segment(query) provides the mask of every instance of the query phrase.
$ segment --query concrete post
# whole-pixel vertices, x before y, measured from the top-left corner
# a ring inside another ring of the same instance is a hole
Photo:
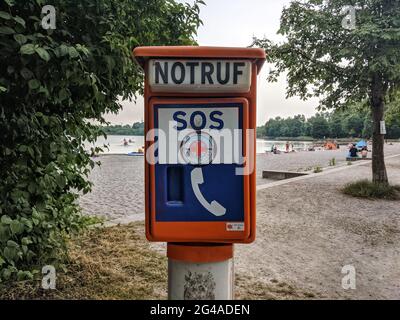
[[[234,298],[234,274],[233,251],[233,245],[229,244],[222,244],[218,245],[214,244],[206,245],[208,244],[168,244],[168,298],[171,300],[230,300]]]

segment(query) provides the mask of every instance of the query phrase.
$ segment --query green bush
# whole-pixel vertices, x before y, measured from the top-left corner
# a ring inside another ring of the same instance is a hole
[[[368,180],[362,180],[356,182],[347,184],[342,190],[343,193],[350,196],[363,198],[374,199],[400,200],[400,186],[390,186],[392,185],[374,183]]]
[[[319,173],[323,172],[323,168],[320,166],[315,166],[313,172],[315,173]]]
[[[0,280],[32,278],[44,264],[57,264],[65,253],[65,238],[85,226],[76,201],[79,193],[89,192],[91,187],[86,177],[95,164],[89,155],[99,152],[98,148],[91,149],[90,154],[84,148],[83,142],[94,142],[102,132],[94,123],[106,124],[102,115],[106,112],[116,113],[121,109],[118,98],[131,99],[142,90],[143,75],[141,69],[131,59],[132,48],[139,45],[171,45],[194,44],[193,37],[199,25],[199,0],[192,5],[176,3],[172,0],[54,0],[50,2],[56,8],[56,30],[43,30],[41,23],[41,12],[46,0],[1,0],[0,5],[0,192]]]

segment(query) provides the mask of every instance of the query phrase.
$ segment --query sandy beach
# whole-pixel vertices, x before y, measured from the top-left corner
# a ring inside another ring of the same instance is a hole
[[[144,219],[144,157],[132,157],[120,154],[115,156],[111,154],[98,157],[95,161],[101,161],[102,165],[99,168],[97,165],[91,173],[89,178],[94,184],[92,192],[81,197],[80,204],[84,212],[88,214],[102,216],[109,220],[117,220],[114,222],[126,222],[140,220]],[[276,154],[269,153],[257,154],[256,171],[257,169],[257,186],[274,181],[262,179],[262,170],[278,170],[300,172],[310,172],[317,166],[324,168],[329,171],[329,161],[334,157],[337,163],[335,167],[347,165],[346,158],[347,150],[345,146],[339,150],[331,151],[321,151],[310,152],[304,151],[300,152]],[[386,145],[386,155],[400,154],[400,144]]]
[[[280,283],[287,286],[291,289],[278,291],[274,295],[260,294],[260,298],[292,298],[305,297],[346,299],[351,298],[365,299],[376,298],[400,299],[400,291],[400,207],[398,202],[361,200],[347,197],[339,192],[339,188],[349,182],[371,176],[370,162],[360,165],[348,166],[345,160],[346,148],[336,151],[300,152],[276,155],[270,154],[257,154],[257,185],[272,182],[261,178],[261,171],[266,169],[275,170],[304,171],[315,166],[326,167],[325,172],[329,170],[328,164],[330,159],[335,158],[338,166],[347,166],[343,170],[287,183],[262,190],[257,193],[257,224],[258,232],[256,241],[250,245],[236,245],[235,261],[236,275],[240,280],[270,287]],[[143,157],[131,157],[120,155],[99,156],[103,166],[95,168],[89,179],[94,183],[93,192],[82,197],[79,203],[86,214],[102,216],[114,223],[124,223],[144,219],[143,172],[144,168]],[[353,265],[357,273],[357,290],[343,290],[341,284],[343,275],[340,271],[344,265]],[[392,184],[400,184],[400,156],[387,159],[388,173]],[[386,156],[400,154],[400,144],[386,145]],[[163,245],[154,245],[155,250],[165,250]]]
[[[92,193],[88,194],[81,198],[80,203],[85,213],[104,216],[108,219],[123,221],[132,221],[144,219],[144,198],[143,194],[144,188],[144,157],[131,157],[124,155],[103,155],[98,158],[102,163],[101,167],[96,167],[92,172],[90,178],[94,185]],[[262,179],[262,170],[306,171],[316,166],[327,167],[330,159],[335,158],[338,166],[345,164],[346,150],[329,151],[300,152],[285,154],[278,154],[266,153],[257,155],[257,185],[272,182]]]

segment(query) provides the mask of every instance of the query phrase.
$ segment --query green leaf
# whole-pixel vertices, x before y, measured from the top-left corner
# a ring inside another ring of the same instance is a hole
[[[39,47],[40,48],[36,48],[36,52],[41,58],[47,62],[50,60],[50,56],[48,52],[44,49]]]
[[[28,237],[24,237],[23,239],[22,237],[21,243],[24,245],[28,245],[33,243],[31,239]]]
[[[10,74],[14,73],[15,69],[14,67],[10,65],[10,66],[7,67],[7,71],[9,75]]]
[[[11,19],[12,16],[8,13],[4,11],[0,11],[0,18],[7,20]]]
[[[8,240],[7,242],[7,246],[13,248],[18,248],[19,246],[16,242],[12,240]]]
[[[5,92],[7,92],[7,88],[6,88],[2,86],[0,86],[0,93]]]
[[[61,188],[65,188],[64,187],[66,184],[65,178],[63,176],[59,175],[56,177],[56,181],[57,185]]]
[[[5,261],[0,255],[0,268],[5,262]]]
[[[73,47],[69,47],[68,50],[68,51],[70,58],[77,58],[79,55],[78,51]]]
[[[77,43],[76,48],[79,52],[81,52],[86,56],[88,56],[90,52],[89,51],[85,46],[78,44]]]
[[[15,18],[14,16],[14,21],[15,21],[19,24],[23,26],[25,29],[26,23],[25,25],[25,20],[18,16],[16,16]]]
[[[16,235],[22,233],[24,229],[24,225],[18,221],[17,220],[13,220],[11,224],[10,223],[10,228],[13,234]]]
[[[68,52],[68,47],[65,45],[63,44],[57,48],[58,52],[59,52],[59,56],[63,56],[67,55],[69,51]]]
[[[26,43],[27,39],[23,34],[15,34],[14,37],[15,41],[19,44],[22,45]]]
[[[5,0],[5,2],[9,5],[7,6],[11,7],[15,5],[15,0]]]
[[[28,84],[30,89],[33,90],[38,89],[40,87],[40,83],[37,79],[33,79],[29,81]]]
[[[4,269],[3,272],[3,277],[6,281],[7,280],[11,277],[12,272],[10,268],[6,268],[8,269]]]
[[[59,97],[60,101],[62,101],[68,98],[69,96],[67,90],[63,88],[64,89],[61,89],[59,93]]]
[[[5,26],[1,26],[0,29],[0,34],[8,34],[6,35],[14,34],[15,32],[15,30],[9,27]]]
[[[28,227],[28,229],[32,229],[33,226],[31,221],[25,218],[23,218],[22,217],[21,222],[23,222],[26,227]]]
[[[17,256],[17,250],[15,248],[11,247],[6,247],[3,252],[4,253],[4,257],[10,261],[13,261]]]
[[[42,86],[41,86],[39,90],[38,89],[38,93],[43,93],[47,96],[49,96],[49,92],[47,88]]]
[[[30,55],[35,53],[35,46],[32,44],[26,44],[20,47],[22,48],[20,50],[21,54],[23,54]]]
[[[32,194],[36,194],[35,193],[37,189],[37,187],[36,183],[32,182],[30,182],[28,186],[28,192]]]
[[[34,159],[35,156],[34,151],[32,147],[28,146],[27,150],[32,159]]]
[[[26,80],[27,80],[31,79],[34,75],[29,69],[25,68],[23,68],[20,72],[21,76]]]
[[[11,234],[11,233],[8,226],[1,226],[0,224],[0,241],[3,242],[7,241],[10,238]]]
[[[5,215],[3,215],[0,220],[1,222],[2,223],[6,225],[7,225],[11,224],[12,220],[9,216]]]
[[[32,280],[34,278],[33,274],[29,271],[25,271],[19,270],[17,274],[17,280],[19,281],[28,280],[26,279]]]

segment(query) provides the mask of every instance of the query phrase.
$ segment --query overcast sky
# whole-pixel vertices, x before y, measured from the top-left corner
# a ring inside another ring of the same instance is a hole
[[[288,6],[291,0],[205,0],[207,6],[202,6],[201,17],[204,24],[199,30],[197,40],[199,45],[210,46],[224,46],[245,47],[250,45],[254,35],[259,38],[266,37],[276,41],[280,40],[276,33],[279,27],[281,12],[284,6]],[[270,84],[266,80],[270,66],[265,64],[263,69],[258,78],[258,106],[257,121],[258,125],[264,124],[269,118],[278,116],[285,117],[299,114],[314,115],[317,104],[316,100],[301,101],[298,97],[285,99],[286,85],[286,79],[283,75],[279,82]],[[115,124],[131,124],[136,121],[143,120],[143,98],[139,98],[136,102],[123,102],[124,108],[118,115],[109,115],[105,118]],[[179,2],[193,2],[190,0],[182,1]]]

